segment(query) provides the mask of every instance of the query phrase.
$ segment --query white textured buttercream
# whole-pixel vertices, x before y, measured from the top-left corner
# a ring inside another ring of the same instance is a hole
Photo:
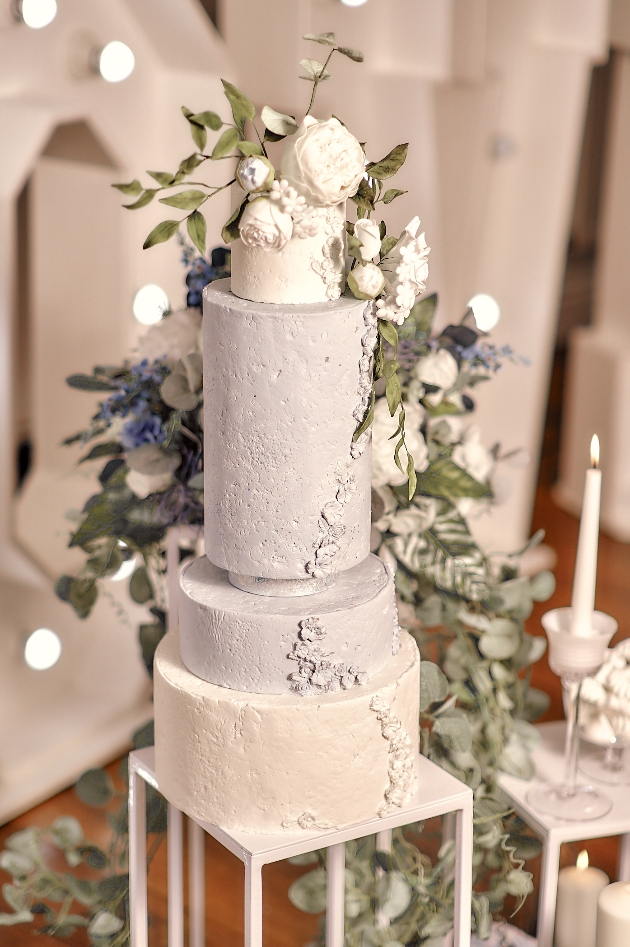
[[[345,202],[336,205],[314,208],[312,217],[319,225],[315,236],[299,237],[294,234],[280,250],[273,250],[248,246],[240,238],[231,245],[232,291],[241,298],[253,301],[280,304],[302,304],[328,301],[338,299],[345,286]]]
[[[297,691],[311,692],[312,686],[298,687],[300,663],[296,648],[320,648],[331,667],[330,681],[321,680],[334,687],[337,679],[345,685],[342,674],[333,674],[334,668],[341,665],[372,677],[391,659],[394,635],[397,628],[393,579],[381,560],[371,555],[355,567],[340,574],[335,585],[325,591],[306,596],[283,598],[254,595],[232,587],[225,571],[216,567],[205,557],[195,560],[184,569],[180,582],[180,643],[182,660],[190,671],[204,680],[240,691],[282,694]],[[309,639],[300,628],[300,623],[314,617],[325,632]],[[311,676],[303,675],[305,685],[309,684]]]
[[[160,644],[155,659],[156,772],[160,788],[171,803],[191,816],[220,826],[260,833],[292,832],[315,827],[343,827],[373,818],[406,801],[416,785],[412,766],[418,752],[419,654],[413,638],[403,632],[401,650],[366,686],[319,696],[261,695],[231,691],[201,680],[187,670],[180,659],[177,633],[169,633]]]
[[[242,300],[231,293],[228,281],[217,281],[204,289],[205,541],[207,556],[217,565],[234,573],[278,579],[293,579],[351,568],[366,557],[369,551],[371,450],[352,458],[352,437],[357,425],[356,413],[361,394],[365,303],[345,296],[334,302],[297,306],[279,306]]]

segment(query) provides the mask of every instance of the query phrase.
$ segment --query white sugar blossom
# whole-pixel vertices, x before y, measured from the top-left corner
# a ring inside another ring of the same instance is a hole
[[[424,232],[417,236],[420,224],[419,218],[415,217],[406,227],[396,245],[380,263],[385,279],[385,296],[377,302],[379,317],[400,325],[404,322],[414,304],[416,295],[424,291],[428,272],[428,255],[431,249],[426,245]]]
[[[449,351],[441,348],[433,351],[419,359],[414,369],[414,373],[417,379],[423,383],[436,386],[444,391],[448,390],[454,385],[459,373],[458,363]]]
[[[305,117],[299,129],[286,146],[282,157],[281,168],[282,176],[310,205],[323,206],[338,204],[355,194],[364,173],[365,162],[363,150],[355,137],[335,118],[320,122],[310,115]]]
[[[244,244],[250,247],[275,251],[283,248],[291,237],[293,229],[293,222],[290,215],[284,213],[276,203],[267,197],[259,197],[247,204],[239,225],[240,237]]]
[[[284,179],[279,180],[275,180],[270,187],[269,198],[278,203],[282,211],[292,216],[303,213],[306,206],[306,200]]]
[[[380,250],[381,245],[381,241],[379,225],[374,221],[370,219],[360,219],[356,221],[354,228],[354,235],[360,242],[360,251],[362,260],[366,263],[372,260]]]
[[[398,412],[391,418],[386,399],[382,397],[376,401],[372,431],[373,442],[372,451],[372,483],[375,488],[387,485],[399,485],[407,482],[407,475],[399,470],[394,459],[396,440],[390,440],[398,425]],[[426,469],[428,462],[427,446],[419,429],[424,417],[424,409],[419,404],[405,403],[405,437],[407,448],[413,457],[416,471],[420,472]],[[406,463],[405,452],[401,449],[400,458],[404,469]]]
[[[363,266],[356,266],[348,275],[347,282],[350,289],[354,296],[359,299],[374,299],[382,292],[385,282],[383,275],[379,267],[372,263],[368,263]]]
[[[173,369],[179,360],[192,353],[197,353],[201,351],[201,314],[196,308],[177,311],[163,317],[161,321],[150,328],[139,340],[136,347],[137,360],[140,361],[146,358],[150,363],[157,359],[164,358],[169,368]]]
[[[274,179],[274,168],[266,157],[252,155],[242,158],[238,165],[236,173],[236,178],[241,187],[246,191],[252,193],[260,192],[268,190]]]
[[[475,479],[481,483],[488,482],[495,465],[495,460],[493,456],[484,446],[481,442],[481,434],[477,425],[471,425],[467,430],[461,443],[454,448],[452,458],[454,462],[465,470]]]

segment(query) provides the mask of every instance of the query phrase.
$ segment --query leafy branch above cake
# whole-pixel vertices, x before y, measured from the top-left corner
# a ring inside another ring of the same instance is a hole
[[[216,194],[235,184],[238,189],[236,206],[221,233],[227,245],[239,241],[244,253],[276,254],[284,273],[293,273],[304,260],[309,274],[317,273],[317,299],[336,299],[345,287],[345,254],[351,259],[347,285],[356,298],[374,302],[374,314],[377,318],[377,353],[373,363],[373,382],[385,377],[387,401],[392,418],[398,411],[398,426],[394,454],[397,467],[407,475],[410,500],[417,486],[413,460],[408,450],[404,468],[399,454],[405,445],[405,415],[396,355],[399,335],[395,326],[401,326],[413,308],[417,295],[424,291],[428,272],[428,248],[416,216],[399,237],[388,235],[385,222],[371,219],[379,204],[386,205],[407,192],[384,185],[405,163],[408,144],[397,145],[381,161],[367,161],[364,147],[336,116],[320,121],[311,115],[319,83],[331,77],[327,68],[335,52],[361,63],[361,52],[337,45],[334,33],[304,35],[305,39],[329,48],[325,61],[303,59],[301,78],[313,84],[308,108],[300,125],[294,117],[264,106],[258,115],[254,103],[231,83],[221,80],[231,109],[233,122],[226,122],[214,111],[193,112],[182,108],[198,150],[181,162],[176,173],[148,172],[159,186],[144,189],[138,180],[114,186],[124,193],[138,198],[127,209],[145,207],[158,193],[184,187],[173,194],[157,198],[163,204],[190,212],[181,220],[164,220],[151,231],[144,244],[145,249],[169,240],[185,219],[189,236],[201,253],[205,254],[207,222],[200,208]],[[188,179],[205,161],[238,160],[234,176],[226,184],[214,185]],[[372,425],[375,398],[373,390],[363,417],[359,419],[354,436],[355,443]],[[234,265],[232,290],[238,295],[270,302],[290,301],[240,292],[235,280],[240,268]],[[286,140],[278,169],[271,163],[268,145]],[[357,220],[344,222],[346,200],[355,202]],[[208,130],[221,133],[210,152],[206,153]],[[284,256],[296,240],[304,243],[304,253]],[[393,358],[383,358],[383,342],[392,346]]]

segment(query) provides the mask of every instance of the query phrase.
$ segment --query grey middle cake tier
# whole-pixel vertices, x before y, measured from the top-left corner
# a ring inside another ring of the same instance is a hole
[[[236,588],[229,582],[227,572],[215,566],[205,557],[194,560],[183,571],[180,581],[181,657],[188,670],[205,681],[235,690],[263,694],[293,694],[305,696],[359,688],[386,665],[398,650],[399,633],[392,575],[378,557],[370,555],[360,563],[341,574],[333,587],[311,595],[286,598],[259,596]]]
[[[356,443],[352,438],[367,409],[372,379],[372,355],[377,333],[372,304],[345,296],[330,302],[301,305],[274,305],[243,300],[231,294],[228,279],[210,284],[204,291],[205,547],[209,560],[234,575],[236,584],[248,588],[246,576],[275,580],[319,580],[353,568],[369,553],[371,458],[369,432]],[[269,588],[264,594],[286,594]]]

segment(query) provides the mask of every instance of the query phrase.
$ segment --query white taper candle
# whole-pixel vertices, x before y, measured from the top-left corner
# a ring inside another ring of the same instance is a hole
[[[591,442],[591,459],[592,467],[586,471],[584,496],[580,524],[572,597],[572,616],[570,630],[572,634],[587,636],[592,633],[592,615],[594,609],[597,563],[601,485],[601,471],[598,467],[599,461],[599,440],[595,434]]]

